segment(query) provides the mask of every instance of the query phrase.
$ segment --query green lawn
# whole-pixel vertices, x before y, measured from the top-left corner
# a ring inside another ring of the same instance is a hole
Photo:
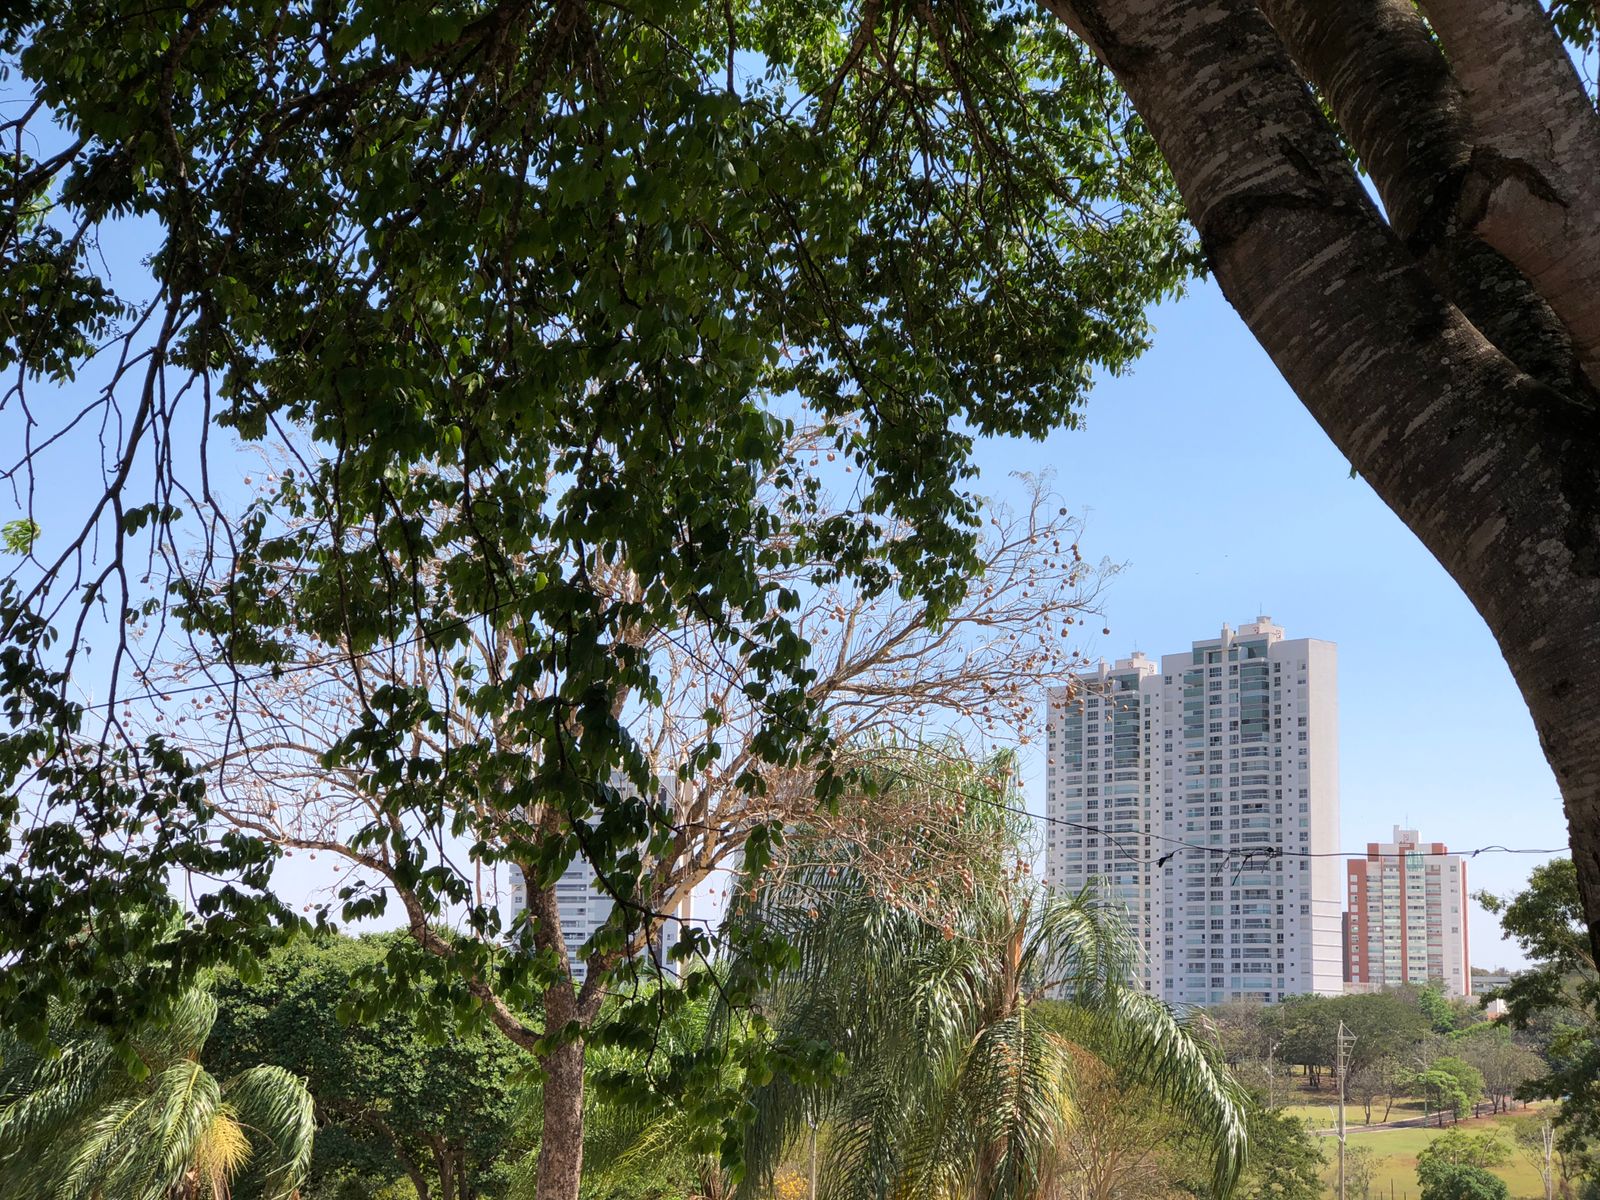
[[[1348,1135],[1348,1146],[1369,1146],[1380,1156],[1369,1200],[1392,1197],[1396,1200],[1417,1200],[1418,1190],[1415,1173],[1417,1154],[1441,1131],[1432,1127],[1374,1131]],[[1511,1162],[1493,1172],[1507,1182],[1513,1200],[1543,1200],[1543,1186],[1537,1171],[1513,1146]],[[1517,1113],[1462,1122],[1457,1128],[1473,1134],[1498,1131],[1506,1143],[1511,1144],[1511,1122],[1528,1113],[1519,1109]],[[1334,1165],[1337,1160],[1337,1145],[1333,1138],[1322,1138],[1324,1155],[1329,1163],[1329,1196],[1334,1195]],[[1359,1196],[1352,1195],[1348,1200],[1360,1200]]]
[[[1335,1125],[1336,1096],[1328,1089],[1313,1091],[1305,1086],[1304,1078],[1290,1079],[1288,1086],[1278,1092],[1283,1101],[1279,1107],[1283,1110],[1308,1121],[1317,1129],[1331,1128]],[[1423,1105],[1419,1099],[1398,1099],[1388,1110],[1388,1120],[1402,1120],[1423,1115]],[[1364,1123],[1365,1111],[1361,1105],[1347,1103],[1346,1118],[1348,1126]],[[1379,1122],[1385,1120],[1385,1106],[1381,1102],[1373,1104],[1372,1121]]]

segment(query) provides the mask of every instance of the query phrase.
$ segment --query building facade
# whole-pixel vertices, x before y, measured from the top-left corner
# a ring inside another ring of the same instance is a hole
[[[599,886],[596,872],[581,853],[558,879],[555,889],[563,936],[571,963],[574,980],[581,984],[587,978],[587,968],[580,951],[593,934],[606,925],[612,914],[614,902]],[[690,919],[690,901],[686,899],[677,914],[663,921],[651,947],[651,958],[669,974],[677,970],[668,955],[680,939],[684,922]],[[516,866],[510,868],[512,912],[517,916],[528,909],[528,901],[525,880]]]
[[[1271,1001],[1302,993],[1337,994],[1343,990],[1342,881],[1337,842],[1339,829],[1337,651],[1332,642],[1284,638],[1282,629],[1263,617],[1155,662],[1140,654],[1081,676],[1049,698],[1047,737],[1047,878],[1054,887],[1073,890],[1090,883],[1124,905],[1145,949],[1145,986],[1174,1005],[1209,1004],[1240,997]]]
[[[1435,984],[1451,997],[1473,994],[1468,952],[1467,864],[1442,843],[1421,843],[1418,832],[1395,826],[1391,843],[1368,843],[1366,857],[1351,859],[1347,866],[1348,919],[1346,924],[1348,975],[1352,990],[1366,990],[1410,984]]]
[[[1053,887],[1074,893],[1092,882],[1100,894],[1120,902],[1147,952],[1143,970],[1146,989],[1158,991],[1157,957],[1147,953],[1158,926],[1156,874],[1151,850],[1157,814],[1147,758],[1150,704],[1158,695],[1149,685],[1157,666],[1141,653],[1132,657],[1078,676],[1070,687],[1053,689],[1047,705],[1047,805],[1046,880]]]
[[[571,962],[573,979],[580,984],[587,978],[587,968],[581,953],[583,947],[611,918],[615,903],[602,886],[596,871],[580,852],[556,881],[555,890],[564,941]],[[673,914],[663,919],[650,947],[651,958],[665,971],[675,974],[675,968],[669,957],[670,951],[681,939],[684,925],[692,919],[692,898],[685,898]],[[520,869],[513,865],[510,869],[511,914],[514,919],[528,910],[527,886]],[[612,778],[612,786],[625,795],[637,796],[637,791],[624,775],[617,773]]]

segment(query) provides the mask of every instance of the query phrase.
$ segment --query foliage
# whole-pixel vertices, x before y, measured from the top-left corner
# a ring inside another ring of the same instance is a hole
[[[9,1026],[0,1029],[0,1191],[10,1200],[94,1200],[105,1195],[124,1200],[225,1200],[239,1177],[270,1200],[289,1200],[306,1177],[313,1150],[313,1104],[302,1080],[274,1065],[252,1065],[220,1080],[198,1062],[217,1017],[216,1001],[199,989],[181,996],[162,1023],[137,1029],[131,1043],[141,1069],[127,1070],[111,1043],[94,1024],[75,1024],[63,1013],[56,1023],[63,1033],[59,1055],[39,1055]]]
[[[1548,1070],[1522,1084],[1517,1094],[1529,1098],[1543,1097],[1562,1100],[1559,1122],[1564,1147],[1574,1150],[1584,1143],[1600,1143],[1600,981],[1583,921],[1575,866],[1570,858],[1559,858],[1532,868],[1526,888],[1508,898],[1480,892],[1475,899],[1500,918],[1503,933],[1514,939],[1531,964],[1505,987],[1485,998],[1506,1000],[1509,1020],[1518,1030],[1539,1029],[1544,1033],[1542,1052]]]
[[[960,812],[932,819],[964,823],[981,849],[967,871],[941,881],[957,902],[947,906],[881,892],[856,870],[873,846],[820,838],[807,843],[809,869],[791,869],[763,890],[742,917],[781,931],[798,952],[766,1007],[779,1038],[838,1046],[845,1073],[805,1088],[779,1078],[758,1089],[746,1150],[751,1187],[770,1181],[785,1151],[801,1137],[810,1113],[828,1130],[819,1194],[830,1200],[958,1191],[999,1198],[1039,1196],[1070,1118],[1077,1057],[1100,1048],[1134,1080],[1147,1084],[1191,1122],[1217,1191],[1228,1192],[1242,1165],[1245,1136],[1243,1099],[1195,1034],[1133,980],[1133,947],[1118,915],[1088,894],[1061,897],[1043,891],[1025,874],[1019,824],[1012,814],[1009,762],[949,766],[947,785],[966,799]]]
[[[8,553],[22,555],[29,554],[42,531],[36,522],[26,518],[21,518],[8,521],[0,525],[0,543]]]
[[[1079,1200],[1119,1200],[1122,1196],[1159,1197],[1179,1193],[1195,1171],[1194,1141],[1183,1116],[1164,1104],[1159,1092],[1143,1084],[1114,1061],[1115,1045],[1100,1051],[1077,1055],[1074,1064],[1071,1119],[1057,1140],[1056,1176],[1047,1194],[1053,1197],[1071,1196]],[[1048,1015],[1050,1002],[1041,1002],[1041,1011]],[[1251,1146],[1251,1166],[1255,1165],[1255,1146]]]
[[[1345,1175],[1348,1193],[1352,1196],[1358,1196],[1363,1200],[1368,1200],[1377,1165],[1376,1151],[1367,1145],[1347,1148],[1345,1158]]]
[[[1446,1055],[1435,1058],[1425,1069],[1413,1073],[1406,1077],[1405,1085],[1415,1093],[1423,1097],[1428,1107],[1437,1111],[1451,1111],[1459,1117],[1465,1115],[1483,1092],[1483,1077],[1477,1069],[1457,1057]]]
[[[362,1178],[383,1184],[401,1177],[424,1181],[446,1200],[503,1195],[511,1162],[523,1151],[513,1134],[527,1059],[494,1033],[463,1034],[449,1027],[428,1029],[416,1014],[427,1002],[354,1026],[345,1017],[363,972],[384,960],[389,944],[402,934],[351,939],[328,935],[302,940],[274,954],[257,977],[223,976],[215,987],[220,1016],[204,1057],[209,1067],[225,1073],[247,1062],[271,1063],[302,1077],[315,1101],[320,1128],[309,1177],[313,1186],[334,1178]]]
[[[1452,1036],[1450,1045],[1456,1055],[1479,1071],[1483,1079],[1485,1093],[1492,1099],[1496,1113],[1526,1084],[1542,1075],[1544,1071],[1544,1062],[1536,1052],[1514,1038],[1511,1030],[1496,1022],[1484,1022]]]
[[[1421,1200],[1509,1200],[1509,1189],[1506,1183],[1483,1168],[1466,1164],[1441,1164],[1425,1169],[1419,1161],[1418,1173]]]
[[[1325,1165],[1319,1145],[1308,1124],[1300,1118],[1256,1104],[1250,1108],[1248,1130],[1249,1164],[1236,1194],[1244,1200],[1320,1200],[1323,1194],[1322,1173]]]
[[[819,12],[740,0],[706,16],[662,0],[624,6],[368,0],[342,5],[77,5],[33,0],[0,14],[0,46],[29,102],[7,127],[6,212],[0,355],[13,394],[58,388],[95,361],[89,398],[26,446],[71,445],[74,428],[110,430],[95,493],[0,610],[9,731],[0,741],[0,851],[7,851],[0,999],[42,1044],[52,996],[93,995],[100,1020],[150,1012],[212,962],[246,964],[296,919],[268,891],[269,863],[288,846],[352,859],[328,914],[350,922],[399,909],[426,957],[396,943],[370,971],[355,1015],[368,1022],[427,997],[421,1021],[500,1031],[540,1063],[649,1035],[654,1002],[618,1005],[597,1025],[603,992],[633,989],[632,957],[656,936],[686,872],[733,853],[759,873],[790,815],[836,806],[853,773],[819,683],[806,599],[897,600],[915,609],[914,669],[931,643],[965,649],[952,619],[983,590],[972,440],[1069,426],[1096,370],[1121,371],[1145,347],[1147,304],[1177,289],[1196,257],[1169,181],[1110,73],[1066,30],[1007,12],[929,10],[911,39],[896,12],[849,40]],[[204,897],[181,954],[122,996],[101,999],[110,967],[149,959],[154,940],[119,913],[131,901],[163,913],[165,879],[182,870],[225,882]],[[300,751],[302,770],[339,784],[334,815],[279,776],[292,829],[198,779],[240,751]],[[552,898],[555,879],[582,857],[613,904],[613,920],[588,943],[582,992]],[[736,1144],[739,1114],[707,1047],[708,1071],[676,1076],[699,1127]],[[255,499],[235,504],[209,451],[222,433],[273,460]],[[714,985],[744,1004],[785,952],[760,930],[744,930],[739,972]],[[710,689],[727,663],[730,701],[670,713],[679,734],[669,755],[647,744],[683,678]],[[276,703],[285,687],[315,693],[336,672],[355,700],[324,726]],[[88,248],[132,228],[151,232],[148,271],[114,275]],[[65,703],[66,681],[91,648],[110,674],[103,713]],[[677,963],[696,995],[713,987],[707,931],[689,929]],[[208,705],[203,722],[135,749],[138,728],[180,728],[174,694]],[[509,921],[490,881],[516,873],[535,901]],[[97,960],[72,939],[87,926],[116,928]],[[759,1075],[785,1065],[753,1041],[739,1067]],[[1057,645],[1056,611],[1035,603],[1027,627]],[[194,673],[181,687],[134,669],[178,661]],[[48,484],[44,460],[24,451],[14,476]],[[575,1119],[583,1100],[550,1086],[543,1099]],[[1064,544],[1051,549],[1061,577],[1082,561]],[[892,715],[922,724],[940,697]]]
[[[1304,1066],[1314,1087],[1334,1067],[1338,1027],[1342,1021],[1347,1031],[1355,1035],[1347,1060],[1351,1096],[1369,1108],[1377,1094],[1392,1094],[1397,1062],[1426,1040],[1430,1026],[1409,990],[1396,990],[1325,998],[1311,994],[1291,998],[1255,1013],[1248,1007],[1230,1006],[1219,1015],[1226,1035],[1234,1039],[1242,1053],[1248,1046],[1259,1058],[1267,1046],[1275,1047],[1277,1061]],[[1257,1032],[1246,1034],[1240,1026],[1245,1022],[1260,1026]]]
[[[1417,1006],[1436,1033],[1447,1034],[1457,1029],[1459,1020],[1458,1014],[1439,988],[1431,985],[1425,985],[1415,989]]]
[[[1509,1159],[1508,1148],[1495,1134],[1470,1134],[1453,1129],[1440,1133],[1417,1156],[1419,1171],[1425,1166],[1432,1168],[1444,1165],[1467,1165],[1485,1169],[1504,1165]]]
[[[694,624],[744,671],[755,714],[744,792],[762,795],[768,768],[810,764],[818,800],[837,796],[829,728],[813,715],[806,642],[790,616],[802,590],[845,580],[870,593],[924,597],[935,624],[965,593],[977,563],[970,449],[977,434],[1033,435],[1070,423],[1095,370],[1121,371],[1145,345],[1147,303],[1176,289],[1196,259],[1167,177],[1108,71],[1065,30],[997,9],[935,14],[929,42],[884,13],[881,54],[794,5],[728,4],[717,20],[661,0],[626,6],[361,1],[336,7],[79,5],[27,0],[0,15],[0,46],[27,101],[7,142],[37,147],[7,158],[1,357],[15,395],[105,365],[86,405],[29,440],[43,446],[79,425],[112,429],[102,492],[0,615],[14,725],[0,761],[51,805],[73,812],[78,781],[60,777],[79,726],[50,703],[89,641],[78,612],[106,611],[114,714],[130,660],[115,632],[156,612],[176,654],[193,645],[215,670],[218,703],[299,661],[303,635],[355,661],[384,647],[416,648],[444,665],[453,702],[518,743],[513,755],[484,733],[441,757],[417,751],[411,735],[450,723],[439,691],[376,687],[325,763],[359,774],[383,817],[342,842],[391,855],[426,920],[467,905],[481,946],[440,957],[461,980],[493,981],[512,1009],[527,1011],[560,976],[553,942],[513,938],[469,884],[479,867],[515,863],[541,883],[584,854],[638,923],[649,920],[651,881],[636,852],[675,832],[652,796],[658,770],[687,784],[719,754],[714,713],[683,762],[649,763],[618,714],[655,703],[661,681],[634,632]],[[7,955],[61,944],[44,892],[182,867],[186,844],[135,838],[126,859],[75,864],[98,850],[92,814],[50,827],[61,854],[22,856],[14,889],[25,912],[0,942]],[[225,507],[204,456],[219,427],[249,445],[282,444],[295,464],[241,512]],[[512,844],[484,842],[465,867],[427,849],[448,835],[476,845],[474,817],[536,812]],[[134,226],[154,231],[147,269],[117,278],[89,248]],[[834,476],[789,450],[797,406],[815,415]],[[485,618],[516,639],[490,680],[469,649]],[[103,796],[106,819],[140,830],[141,788]],[[377,913],[387,893],[354,885],[341,898],[347,918]],[[24,971],[6,996],[38,1026],[46,1009]],[[794,507],[760,504],[756,481],[776,473],[793,485]],[[99,964],[84,961],[50,982],[92,992]],[[811,525],[808,504],[832,485],[850,500]],[[396,959],[390,1003],[416,991],[414,963]],[[218,902],[242,925],[277,916],[235,898]],[[450,998],[474,1022],[482,996],[463,981]],[[114,719],[84,736],[92,747],[122,739]],[[25,454],[19,473],[49,483],[42,460]],[[45,627],[63,611],[73,622],[58,645]],[[94,917],[116,906],[94,891],[83,904]]]

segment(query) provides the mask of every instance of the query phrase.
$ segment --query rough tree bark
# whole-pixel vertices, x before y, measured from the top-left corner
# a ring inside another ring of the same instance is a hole
[[[1090,42],[1119,78],[1168,160],[1220,286],[1310,412],[1353,464],[1455,578],[1490,626],[1522,691],[1562,789],[1590,934],[1600,950],[1600,416],[1589,396],[1542,381],[1511,360],[1445,296],[1365,194],[1283,42],[1252,0],[1047,0],[1047,6]],[[1536,273],[1528,278],[1566,325],[1561,303]],[[1518,262],[1513,246],[1496,246],[1510,262]],[[1572,220],[1596,221],[1592,210]]]
[[[1600,122],[1572,62],[1537,0],[1425,0],[1422,6],[1464,90],[1480,140],[1477,156],[1482,166],[1462,198],[1467,222],[1490,244],[1496,247],[1535,284],[1571,332],[1590,379],[1600,384],[1600,178]]]
[[[585,1077],[585,1043],[580,1031],[589,1028],[599,1015],[603,994],[598,983],[615,960],[613,956],[597,956],[588,960],[588,974],[582,987],[573,988],[571,959],[563,937],[558,900],[554,888],[533,886],[534,874],[524,868],[537,948],[558,958],[561,976],[544,991],[544,1028],[546,1038],[557,1038],[554,1046],[541,1052],[538,1059],[543,1076],[541,1100],[542,1115],[535,1200],[572,1200],[580,1194],[583,1165]],[[547,813],[543,819],[550,822],[554,817]]]
[[[1479,152],[1465,94],[1414,5],[1406,0],[1261,0],[1261,6],[1302,72],[1325,99],[1376,188],[1394,232],[1445,293],[1492,342],[1530,375],[1560,389],[1592,392],[1566,328],[1529,281],[1463,219],[1464,197],[1482,195],[1489,189],[1491,160]]]

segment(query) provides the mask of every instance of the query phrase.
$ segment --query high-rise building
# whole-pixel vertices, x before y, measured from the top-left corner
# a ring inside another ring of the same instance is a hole
[[[598,885],[596,871],[580,853],[554,884],[564,939],[571,962],[574,981],[581,984],[587,977],[587,967],[580,955],[580,950],[592,935],[608,922],[615,903]],[[676,970],[668,956],[681,937],[683,922],[689,919],[689,901],[685,900],[677,914],[662,921],[661,928],[651,947],[651,958],[668,973]],[[528,906],[525,882],[519,869],[513,866],[511,870],[511,902],[514,915],[522,913]]]
[[[1100,895],[1120,902],[1147,951],[1143,971],[1146,988],[1156,990],[1155,957],[1147,953],[1156,929],[1156,881],[1151,829],[1157,820],[1146,753],[1150,726],[1149,705],[1157,690],[1149,686],[1157,666],[1140,652],[1130,657],[1079,675],[1071,687],[1053,689],[1047,707],[1047,812],[1053,819],[1047,823],[1046,879],[1053,888],[1075,892],[1092,882]]]
[[[570,958],[574,980],[581,984],[587,977],[587,967],[580,955],[581,949],[593,934],[605,926],[612,914],[614,902],[601,883],[592,865],[580,852],[556,881],[555,890],[565,944]],[[672,915],[663,919],[650,948],[651,958],[666,971],[675,971],[668,954],[681,938],[684,924],[691,920],[691,899],[686,898]],[[528,908],[526,884],[520,869],[513,865],[510,870],[512,916],[518,916]],[[612,777],[612,785],[625,795],[637,796],[637,791],[620,771]]]
[[[1210,1004],[1233,998],[1277,999],[1303,993],[1337,994],[1343,990],[1338,779],[1337,652],[1334,644],[1314,639],[1287,640],[1269,617],[1262,618],[1154,662],[1141,654],[1079,676],[1071,688],[1055,690],[1048,707],[1047,776],[1049,826],[1046,875],[1052,886],[1074,890],[1088,882],[1125,905],[1146,952],[1145,979],[1150,991],[1175,1004]]]
[[[1395,826],[1391,843],[1368,843],[1366,857],[1350,859],[1347,866],[1349,908],[1346,926],[1347,979],[1355,991],[1411,984],[1435,984],[1450,996],[1472,995],[1467,932],[1467,867],[1461,856],[1449,854],[1444,843],[1421,843],[1418,832]]]

